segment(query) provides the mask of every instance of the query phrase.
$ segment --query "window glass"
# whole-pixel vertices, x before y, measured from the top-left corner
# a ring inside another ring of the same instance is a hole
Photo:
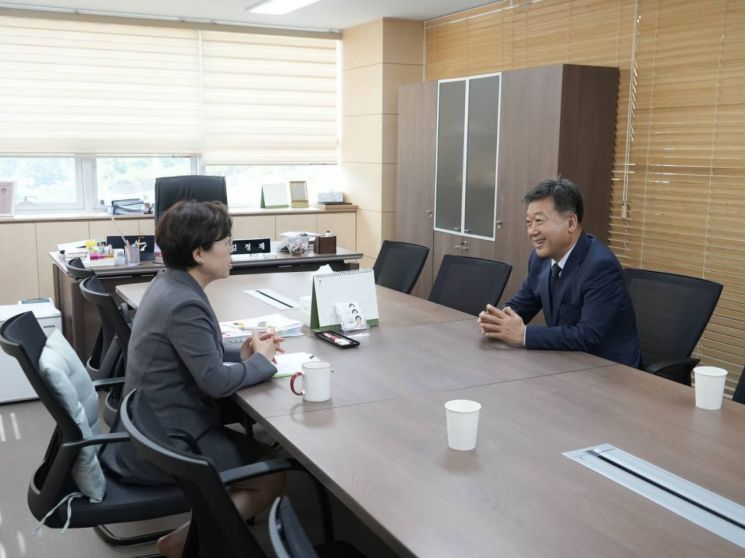
[[[188,157],[96,157],[96,174],[98,190],[98,199],[104,201],[104,205],[109,205],[111,200],[135,198],[148,202],[154,202],[154,182],[157,177],[187,175],[192,174],[192,159]]]
[[[83,203],[76,179],[76,165],[74,157],[0,157],[0,179],[6,180],[12,180],[16,182],[15,198],[15,209],[20,210],[32,210],[44,206],[54,205],[67,208],[82,207]]]
[[[338,190],[339,180],[338,176],[339,170],[337,165],[206,165],[205,174],[210,175],[225,176],[227,185],[228,197],[228,203],[231,208],[260,208],[261,190],[261,185],[282,183],[287,184],[291,181],[306,181],[308,188],[309,201],[314,202],[318,192]]]

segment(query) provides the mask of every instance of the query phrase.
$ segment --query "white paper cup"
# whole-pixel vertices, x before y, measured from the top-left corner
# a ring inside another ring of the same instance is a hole
[[[478,430],[479,413],[481,406],[478,402],[467,400],[452,400],[445,403],[446,414],[447,418],[447,427],[448,445],[451,449],[463,451],[473,450],[476,446]]]
[[[331,396],[330,390],[331,374],[332,371],[330,363],[319,361],[309,361],[302,364],[302,371],[296,373],[291,377],[290,388],[293,393],[297,395],[302,396],[305,401],[314,402],[321,402],[329,400]],[[295,383],[298,378],[302,378],[302,390],[298,391],[295,387]]]
[[[721,368],[709,366],[702,366],[694,368],[695,380],[695,401],[698,408],[709,410],[717,410],[721,408],[727,371]]]

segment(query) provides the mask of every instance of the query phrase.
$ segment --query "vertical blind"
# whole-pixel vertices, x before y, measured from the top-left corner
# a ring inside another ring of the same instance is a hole
[[[0,153],[13,154],[71,153],[114,154],[203,154],[206,162],[253,163],[327,163],[336,161],[337,135],[336,39],[328,39],[93,22],[7,16],[0,16],[0,137]]]
[[[426,79],[437,79],[559,63],[616,66],[620,72],[610,223],[610,246],[624,265],[684,274],[724,283],[722,298],[694,354],[707,364],[728,368],[728,391],[732,390],[745,363],[745,103],[745,2],[738,0],[545,0],[541,2],[507,0],[426,22]]]

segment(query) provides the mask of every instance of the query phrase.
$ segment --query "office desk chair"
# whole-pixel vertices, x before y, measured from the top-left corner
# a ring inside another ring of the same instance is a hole
[[[187,175],[186,176],[164,177],[155,178],[155,198],[154,219],[156,226],[161,215],[172,205],[183,199],[187,199],[199,201],[219,201],[228,206],[227,194],[225,178],[221,176]]]
[[[173,477],[191,502],[192,516],[184,554],[184,558],[236,558],[250,556],[266,556],[230,498],[227,487],[238,482],[275,472],[296,470],[305,471],[295,459],[275,459],[250,464],[221,472],[217,471],[209,458],[200,455],[195,451],[188,451],[175,446],[162,426],[143,392],[134,389],[122,401],[120,416],[121,423],[130,437],[139,455]],[[323,486],[313,479],[320,496],[327,540],[333,539],[328,499]]]
[[[63,528],[68,520],[70,528],[92,527],[107,543],[117,545],[131,545],[154,540],[166,533],[139,535],[122,539],[112,534],[106,524],[130,522],[163,517],[188,511],[189,504],[178,486],[143,486],[124,484],[104,469],[93,467],[99,464],[97,458],[107,443],[129,443],[126,433],[98,434],[98,401],[95,390],[124,380],[117,379],[92,382],[73,350],[60,334],[54,340],[55,332],[47,339],[41,327],[30,311],[7,320],[0,328],[0,345],[7,354],[16,358],[44,406],[55,421],[55,427],[41,464],[32,475],[27,496],[28,506],[34,517],[40,521],[52,510],[44,522],[48,527]],[[69,366],[58,375],[48,375],[53,381],[45,379],[41,363],[43,351],[48,358],[49,350]],[[87,492],[101,490],[101,482],[105,482],[105,493],[101,502],[93,503],[86,497],[77,497],[69,501],[70,514],[64,500],[77,491]],[[58,381],[64,373],[70,377],[68,383]],[[73,418],[70,408],[77,409]],[[91,453],[90,448],[98,448]],[[82,469],[79,460],[85,465]]]
[[[732,400],[739,403],[745,404],[745,366],[742,371],[736,387],[733,394]]]
[[[362,553],[350,543],[343,541],[335,541],[331,543],[327,543],[314,547],[308,538],[287,496],[280,496],[273,502],[268,521],[271,544],[277,558],[365,558]]]
[[[415,244],[397,241],[385,240],[382,244],[380,251],[373,267],[375,283],[382,286],[408,294],[412,291],[421,273],[429,252],[429,248]]]
[[[722,285],[713,281],[669,273],[641,269],[625,268],[623,272],[626,285],[631,297],[635,313],[641,352],[642,370],[691,386],[691,370],[699,363],[699,359],[690,357],[713,313],[722,291]]]
[[[83,297],[96,305],[102,323],[102,327],[107,337],[111,338],[107,359],[115,359],[111,365],[107,364],[110,378],[123,377],[126,369],[127,354],[131,333],[131,328],[127,318],[127,308],[125,304],[120,307],[115,303],[113,295],[106,290],[98,277],[94,275],[83,280],[79,286]],[[123,386],[119,384],[112,387],[105,400],[103,411],[103,420],[110,427],[114,422],[121,398],[121,390]]]
[[[428,300],[477,316],[489,304],[496,305],[502,295],[510,275],[512,266],[498,261],[465,256],[445,255],[443,259]]]
[[[93,379],[110,376],[112,367],[116,362],[117,355],[107,356],[113,337],[113,332],[109,330],[105,330],[103,324],[99,329],[90,355],[85,364],[86,368]],[[87,278],[96,275],[94,271],[86,268],[82,262],[81,258],[73,258],[67,262],[67,273],[74,280],[81,281]],[[102,361],[106,362],[102,370]]]

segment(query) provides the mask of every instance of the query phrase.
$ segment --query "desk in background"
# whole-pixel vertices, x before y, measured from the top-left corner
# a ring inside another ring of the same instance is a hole
[[[99,315],[94,305],[83,298],[78,286],[78,281],[69,276],[64,258],[57,252],[49,252],[53,265],[53,279],[55,304],[62,313],[63,333],[84,362],[90,354],[100,325]],[[296,257],[283,253],[274,252],[263,257],[234,263],[230,274],[257,274],[271,272],[292,272],[314,270],[323,265],[328,264],[336,270],[356,269],[358,265],[355,260],[361,259],[364,254],[338,247],[336,254],[308,254]],[[163,264],[151,262],[141,262],[138,266],[96,267],[95,271],[106,289],[114,293],[117,285],[128,283],[148,283],[158,271],[164,268]]]
[[[745,406],[726,401],[721,412],[695,409],[693,389],[580,352],[525,351],[481,338],[472,316],[377,286],[381,325],[362,338],[358,349],[340,350],[322,343],[310,335],[285,340],[286,351],[309,351],[334,364],[331,401],[310,404],[290,394],[287,377],[241,390],[235,397],[239,404],[400,555],[421,556],[742,556],[742,549],[563,456],[564,452],[607,442],[734,501],[745,504],[745,484],[742,480],[745,446],[738,442],[745,430]],[[309,294],[310,274],[239,276],[212,283],[206,291],[220,321],[278,312],[241,291],[266,285],[293,298]],[[447,449],[444,402],[456,398],[475,399],[482,404],[478,449],[472,452],[457,452]],[[144,285],[121,285],[117,290],[135,306],[144,292]],[[298,318],[297,309],[281,312]]]

